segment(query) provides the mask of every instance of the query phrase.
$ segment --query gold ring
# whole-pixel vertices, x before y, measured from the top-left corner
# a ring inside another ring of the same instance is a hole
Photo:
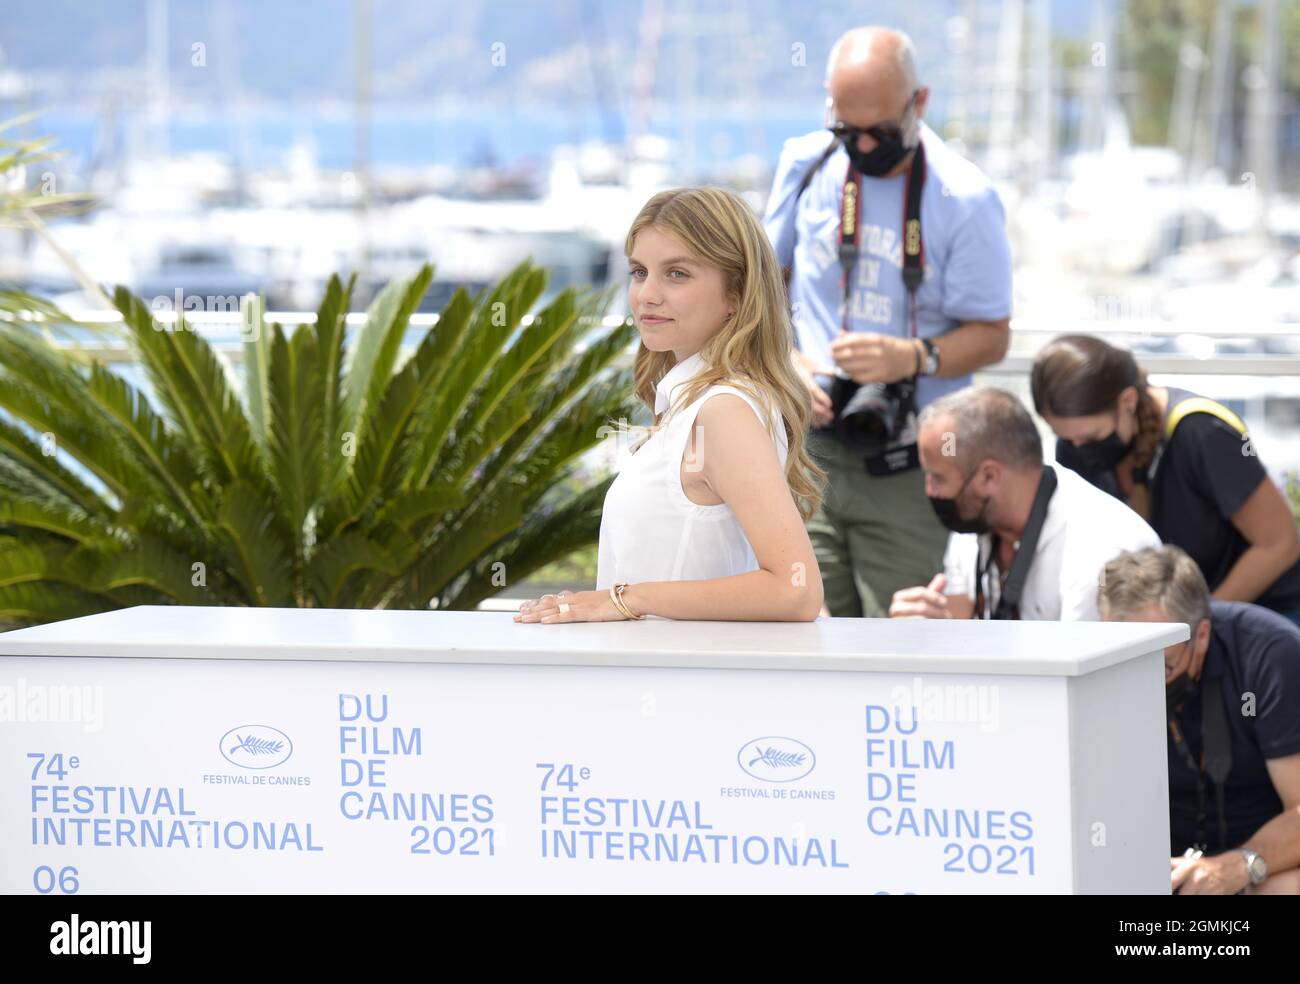
[[[568,613],[570,609],[570,605],[563,602],[559,604],[559,613]]]

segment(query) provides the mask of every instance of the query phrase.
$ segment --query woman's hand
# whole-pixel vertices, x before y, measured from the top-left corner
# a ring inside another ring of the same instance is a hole
[[[576,592],[565,590],[555,594],[547,594],[538,599],[526,601],[521,605],[519,613],[514,616],[514,621],[549,623],[626,620],[611,601],[608,591],[586,591]]]

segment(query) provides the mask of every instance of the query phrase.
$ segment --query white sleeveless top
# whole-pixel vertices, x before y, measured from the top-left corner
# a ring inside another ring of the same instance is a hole
[[[606,590],[615,583],[709,579],[736,575],[759,569],[755,554],[732,510],[726,503],[703,505],[692,502],[682,488],[680,470],[688,439],[700,408],[711,396],[730,392],[745,399],[774,438],[782,468],[787,461],[788,441],[780,412],[774,409],[775,425],[769,426],[766,408],[747,393],[732,385],[714,384],[691,404],[676,411],[631,455],[608,490],[603,509],[598,552],[597,590]],[[656,415],[669,407],[675,391],[706,367],[699,352],[674,366],[656,386]],[[695,453],[702,453],[698,434]]]

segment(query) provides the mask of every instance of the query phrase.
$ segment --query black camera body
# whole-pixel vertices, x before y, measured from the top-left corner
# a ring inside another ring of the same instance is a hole
[[[888,384],[876,382],[859,384],[847,378],[834,376],[829,390],[834,418],[833,429],[841,441],[852,450],[864,457],[867,470],[873,474],[891,474],[916,466],[918,462],[916,447],[915,409],[916,377],[911,377]]]

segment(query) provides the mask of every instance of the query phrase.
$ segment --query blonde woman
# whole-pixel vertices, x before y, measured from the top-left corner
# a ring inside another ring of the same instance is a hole
[[[809,395],[791,361],[792,332],[780,269],[762,226],[746,203],[728,190],[706,187],[663,191],[650,199],[635,219],[624,243],[629,265],[629,305],[641,336],[634,369],[636,394],[653,413],[654,426],[607,491],[600,534],[597,591],[562,592],[523,603],[515,621],[544,623],[659,618],[715,620],[813,621],[824,602],[821,576],[804,524],[818,506],[825,477],[803,446],[811,414]]]

